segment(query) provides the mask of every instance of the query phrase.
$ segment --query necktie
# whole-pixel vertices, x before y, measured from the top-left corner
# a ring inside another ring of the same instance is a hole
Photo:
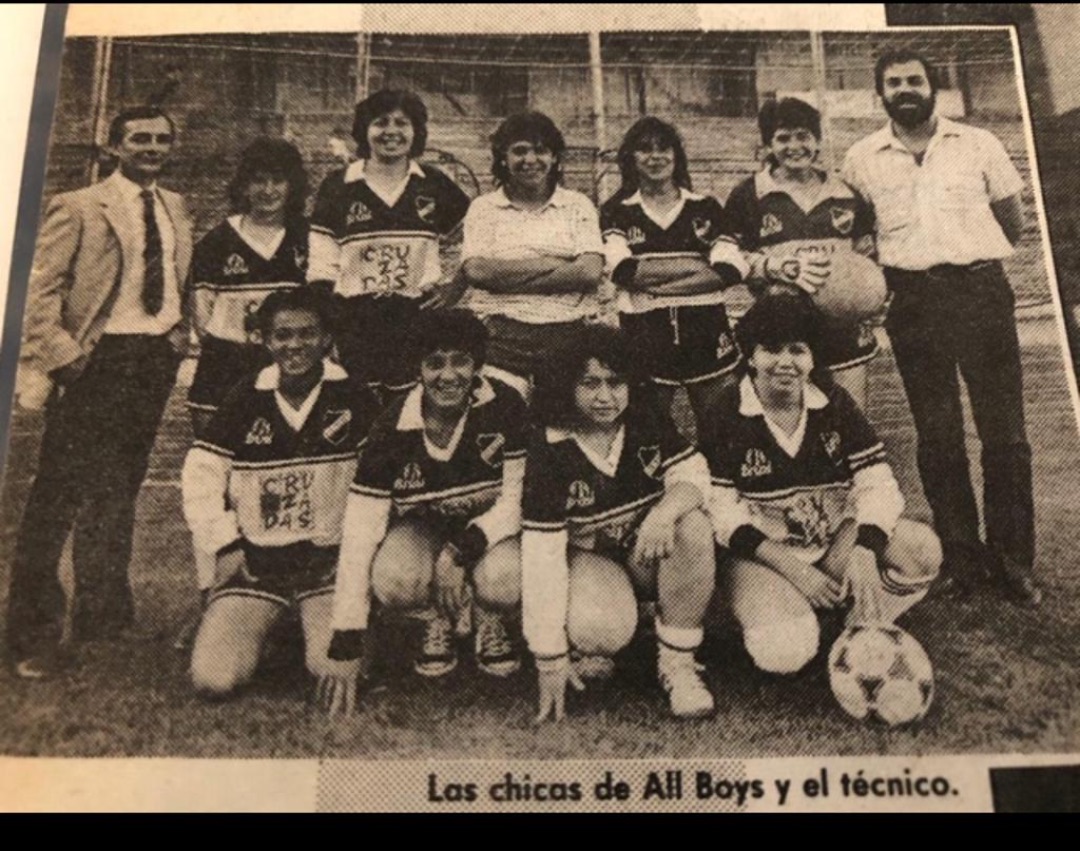
[[[145,234],[145,240],[143,253],[144,263],[144,280],[142,296],[143,305],[147,313],[152,316],[157,315],[161,310],[164,299],[164,275],[162,242],[155,215],[155,199],[153,190],[147,189],[142,191]]]

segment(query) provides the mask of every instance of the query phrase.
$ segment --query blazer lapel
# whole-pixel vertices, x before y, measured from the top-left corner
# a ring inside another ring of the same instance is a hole
[[[129,208],[125,210],[124,198],[114,178],[108,178],[100,184],[100,203],[103,215],[116,237],[121,249],[121,258],[138,256],[141,252],[140,238],[141,230],[134,218],[134,214]]]
[[[181,195],[172,192],[161,190],[160,194],[174,229],[175,239],[175,254],[176,272],[179,285],[184,288],[190,265],[192,250],[192,225]]]

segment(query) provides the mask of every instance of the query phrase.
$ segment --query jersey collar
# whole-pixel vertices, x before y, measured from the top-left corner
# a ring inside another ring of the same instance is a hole
[[[366,180],[366,160],[361,159],[353,162],[346,168],[344,178],[344,183],[351,183]],[[424,177],[425,173],[419,163],[415,160],[410,160],[408,176]]]
[[[693,200],[698,201],[704,199],[705,196],[694,192],[684,187],[679,187],[680,199],[682,201]],[[635,205],[643,205],[643,197],[641,191],[639,190],[634,193],[620,202],[624,205],[630,206]]]
[[[740,397],[740,403],[739,414],[746,417],[764,416],[765,412],[759,397],[749,375],[743,377],[739,387]],[[811,382],[807,382],[804,389],[803,400],[803,409],[817,410],[825,407],[829,404],[827,395]]]
[[[551,427],[547,428],[545,434],[547,442],[553,444],[573,440],[587,459],[595,468],[609,477],[615,477],[624,448],[626,429],[625,425],[621,425],[612,444],[610,451],[606,457],[599,455],[581,442],[573,432],[569,430]]]
[[[854,197],[854,193],[848,185],[830,173],[825,173],[825,180],[819,189],[818,202],[834,199],[849,199]],[[786,195],[792,197],[788,189],[777,181],[773,174],[770,166],[767,166],[755,175],[754,180],[755,190],[759,199],[774,193]]]
[[[419,384],[409,392],[403,403],[396,427],[398,431],[415,431],[424,429],[424,423],[422,413],[422,405],[423,387]],[[471,408],[478,408],[494,400],[496,395],[493,387],[485,377],[480,376],[477,386],[473,389]]]
[[[255,389],[265,391],[272,390],[276,391],[279,387],[280,377],[280,368],[276,365],[272,365],[261,370],[256,377]],[[320,385],[326,381],[338,381],[347,379],[347,374],[341,366],[328,359],[323,359],[323,374],[318,384]]]

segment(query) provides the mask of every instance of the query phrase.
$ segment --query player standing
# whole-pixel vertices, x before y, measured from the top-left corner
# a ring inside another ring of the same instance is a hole
[[[538,378],[533,410],[539,425],[530,439],[522,512],[522,596],[524,632],[539,671],[539,720],[563,717],[567,686],[583,687],[571,651],[608,660],[631,640],[638,617],[634,591],[660,602],[656,630],[658,641],[658,672],[674,716],[697,717],[713,713],[714,699],[699,675],[694,655],[703,638],[702,620],[714,589],[715,563],[711,526],[704,510],[709,488],[706,462],[680,434],[632,362],[629,341],[617,330],[598,325],[584,328],[564,351],[556,352]]]
[[[413,93],[383,89],[356,105],[353,133],[361,159],[327,177],[319,189],[312,218],[308,280],[333,290],[338,306],[337,348],[341,362],[350,376],[389,393],[406,391],[415,381],[406,331],[417,319],[426,298],[436,304],[453,300],[459,291],[444,281],[439,246],[453,239],[469,205],[469,198],[451,179],[437,169],[421,165],[415,160],[426,149],[427,112],[422,101]]]
[[[324,358],[332,347],[330,302],[324,294],[310,288],[294,288],[270,293],[256,313],[259,329],[273,364],[235,387],[220,405],[205,433],[189,452],[182,473],[184,511],[198,551],[216,554],[217,580],[196,637],[190,669],[196,690],[207,696],[227,696],[252,678],[268,631],[287,607],[298,606],[305,636],[307,668],[314,675],[357,673],[355,664],[330,661],[327,656],[334,575],[349,483],[356,466],[356,451],[374,417],[376,402],[367,389],[349,380],[340,366]]]
[[[365,443],[349,498],[334,603],[333,659],[356,659],[362,655],[372,596],[387,608],[412,613],[424,622],[423,642],[414,662],[416,673],[434,678],[450,673],[457,665],[453,626],[473,590],[477,664],[485,673],[507,677],[521,666],[502,613],[516,610],[519,567],[518,534],[524,461],[523,433],[527,411],[517,391],[481,375],[488,335],[480,319],[461,309],[426,311],[414,329],[420,384],[383,411]],[[332,713],[354,702],[356,679],[330,678],[324,685],[323,698]]]
[[[820,168],[821,116],[815,108],[798,99],[786,98],[779,101],[767,101],[758,113],[761,138],[769,153],[765,168],[739,184],[728,197],[726,211],[730,225],[738,234],[740,244],[749,256],[751,291],[766,292],[800,290],[811,295],[828,283],[832,254],[841,252],[873,253],[873,217],[868,204],[848,185]],[[846,324],[827,323],[821,342],[821,361],[861,408],[865,409],[867,389],[866,365],[880,349],[872,328],[866,323]]]
[[[725,394],[721,413],[701,442],[713,476],[712,514],[717,542],[730,550],[731,562],[721,569],[723,599],[729,600],[742,630],[746,647],[758,668],[775,673],[793,673],[809,662],[818,651],[819,627],[815,612],[853,602],[848,621],[891,621],[923,598],[941,563],[941,547],[931,528],[901,517],[905,505],[881,443],[860,409],[839,385],[823,391],[812,381],[819,348],[820,315],[806,300],[793,295],[769,295],[756,302],[736,328],[747,374]]]
[[[195,246],[192,265],[195,330],[200,340],[200,357],[188,398],[195,435],[201,438],[222,399],[237,382],[268,363],[268,354],[255,335],[254,317],[268,293],[304,284],[307,264],[308,226],[304,213],[308,181],[299,151],[285,139],[257,139],[241,153],[237,169],[228,191],[232,214],[208,232]]]
[[[489,369],[528,396],[529,382],[549,352],[564,350],[585,318],[598,314],[597,292],[603,273],[603,249],[597,213],[588,197],[560,186],[566,143],[552,119],[538,112],[526,112],[506,118],[492,138],[492,173],[499,188],[474,200],[466,216],[462,249],[462,269],[471,286],[469,307],[485,318],[491,335],[488,357]]]
[[[608,271],[619,289],[620,324],[644,353],[663,405],[670,407],[677,387],[686,387],[700,432],[710,418],[723,387],[729,382],[740,359],[723,302],[723,288],[739,282],[749,270],[733,237],[725,233],[724,212],[716,199],[693,192],[685,149],[675,127],[655,117],[644,117],[629,129],[617,154],[623,185],[601,208],[600,214]]]

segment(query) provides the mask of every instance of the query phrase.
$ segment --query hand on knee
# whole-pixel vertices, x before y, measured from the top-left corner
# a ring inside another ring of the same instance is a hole
[[[744,628],[744,643],[756,666],[766,672],[780,674],[791,674],[800,670],[814,658],[817,653],[819,644],[819,627],[816,615],[808,614],[771,624]]]

